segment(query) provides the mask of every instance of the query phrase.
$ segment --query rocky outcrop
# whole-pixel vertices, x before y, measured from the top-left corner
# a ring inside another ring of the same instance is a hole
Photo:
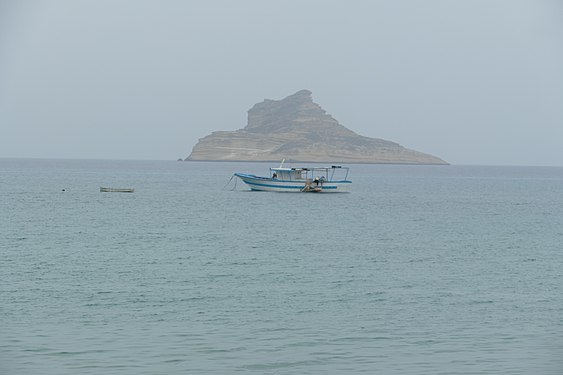
[[[448,163],[437,157],[408,149],[396,143],[380,139],[361,136],[341,125],[317,104],[313,102],[311,91],[302,90],[281,100],[266,100],[253,106],[248,112],[248,123],[245,128],[234,131],[217,131],[199,140],[186,160],[215,161],[279,161],[283,159],[291,161],[344,163],[444,164]]]

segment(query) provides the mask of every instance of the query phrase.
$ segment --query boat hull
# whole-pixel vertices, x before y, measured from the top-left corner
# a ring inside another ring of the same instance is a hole
[[[112,192],[129,193],[133,193],[135,189],[131,188],[114,188],[100,187],[100,192]]]
[[[234,174],[249,186],[251,190],[258,191],[283,192],[291,192],[295,193],[304,192],[331,193],[342,193],[350,191],[351,181],[344,180],[342,181],[326,181],[317,186],[315,183],[308,183],[304,180],[297,180],[293,181],[285,180],[281,180],[240,173],[236,173]]]

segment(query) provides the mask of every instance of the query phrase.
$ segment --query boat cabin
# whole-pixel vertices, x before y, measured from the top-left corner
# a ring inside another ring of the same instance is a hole
[[[290,180],[288,181],[305,180],[306,178],[306,170],[302,168],[270,168],[271,174],[272,172],[272,177],[281,180]]]

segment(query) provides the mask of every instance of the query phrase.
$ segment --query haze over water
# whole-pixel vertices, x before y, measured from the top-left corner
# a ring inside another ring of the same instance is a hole
[[[352,193],[339,195],[295,194],[247,192],[241,183],[225,186],[234,171],[267,174],[269,164],[0,159],[0,256],[0,374],[183,374],[187,373],[326,374],[359,373],[408,374],[560,374],[563,370],[563,328],[562,319],[563,168],[351,165]],[[100,193],[99,186],[135,187],[134,194]]]
[[[563,2],[559,0],[476,0],[472,1],[416,0],[356,0],[352,2],[317,0],[288,0],[277,2],[258,0],[155,1],[149,0],[96,0],[16,1],[0,0],[0,157],[12,157],[170,160],[188,156],[198,140],[216,131],[234,131],[247,125],[247,110],[266,99],[279,100],[301,89],[311,90],[315,101],[341,124],[363,136],[393,141],[410,149],[435,155],[453,164],[563,166],[563,68]]]

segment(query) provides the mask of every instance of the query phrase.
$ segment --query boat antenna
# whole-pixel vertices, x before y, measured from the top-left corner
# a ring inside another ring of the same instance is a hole
[[[279,167],[280,168],[282,168],[285,161],[285,157],[284,160],[283,158]]]

